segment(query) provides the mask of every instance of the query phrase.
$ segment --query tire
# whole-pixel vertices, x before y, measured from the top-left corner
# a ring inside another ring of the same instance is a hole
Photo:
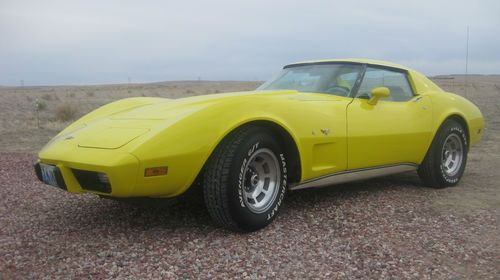
[[[468,150],[467,134],[464,127],[455,120],[447,119],[442,125],[438,131],[423,161],[418,170],[418,174],[424,185],[435,188],[442,188],[454,186],[458,183],[463,175],[466,166]]]
[[[217,224],[229,230],[248,232],[260,229],[271,223],[278,213],[282,205],[287,189],[287,161],[282,148],[269,132],[259,127],[243,127],[233,132],[220,143],[210,158],[204,174],[204,185],[203,190],[205,203],[210,215]]]

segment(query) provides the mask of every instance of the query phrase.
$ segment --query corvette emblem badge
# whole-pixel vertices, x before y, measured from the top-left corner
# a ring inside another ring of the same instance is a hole
[[[330,129],[320,129],[321,133],[324,133],[322,134],[326,135],[330,134]]]

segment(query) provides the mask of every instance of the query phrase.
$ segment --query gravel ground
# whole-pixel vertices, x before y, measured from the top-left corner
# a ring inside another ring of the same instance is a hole
[[[499,212],[496,206],[474,207],[465,212],[436,202],[463,189],[480,174],[469,174],[464,183],[453,189],[437,190],[419,187],[415,174],[406,174],[330,188],[292,192],[277,220],[267,228],[251,234],[237,234],[214,227],[202,203],[185,203],[163,208],[142,208],[89,195],[73,195],[36,182],[33,172],[27,172],[36,158],[33,154],[17,153],[1,153],[0,174],[0,272],[1,279],[22,278],[213,278],[237,277],[242,278],[308,278],[312,276],[320,278],[473,278],[478,279],[499,278]]]

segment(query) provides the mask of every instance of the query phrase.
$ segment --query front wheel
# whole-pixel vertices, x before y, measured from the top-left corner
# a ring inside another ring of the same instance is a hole
[[[461,178],[464,172],[467,160],[468,146],[467,139],[467,135],[462,125],[455,121],[450,119],[445,121],[437,133],[433,142],[423,162],[418,169],[418,174],[425,185],[436,188],[442,188],[450,186],[455,186]]]
[[[253,231],[265,227],[275,218],[281,207],[286,193],[287,181],[287,164],[285,155],[281,147],[268,131],[257,127],[245,127],[237,130],[230,135],[216,148],[207,165],[204,178],[204,197],[207,208],[211,216],[217,224],[229,229],[239,231]]]

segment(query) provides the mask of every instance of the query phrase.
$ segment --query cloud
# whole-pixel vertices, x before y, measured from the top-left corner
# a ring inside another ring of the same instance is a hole
[[[228,1],[22,1],[0,1],[0,32],[2,39],[0,46],[0,84],[13,85],[24,79],[26,84],[77,84],[125,82],[129,76],[135,81],[154,81],[188,79],[232,79],[241,80],[266,79],[285,64],[297,61],[323,58],[356,57],[383,59],[407,65],[430,75],[445,73],[463,73],[465,68],[466,26],[470,26],[469,69],[471,73],[500,73],[500,18],[497,14],[500,9],[500,1],[470,1],[463,3],[456,1],[345,1],[318,0],[304,1]]]

